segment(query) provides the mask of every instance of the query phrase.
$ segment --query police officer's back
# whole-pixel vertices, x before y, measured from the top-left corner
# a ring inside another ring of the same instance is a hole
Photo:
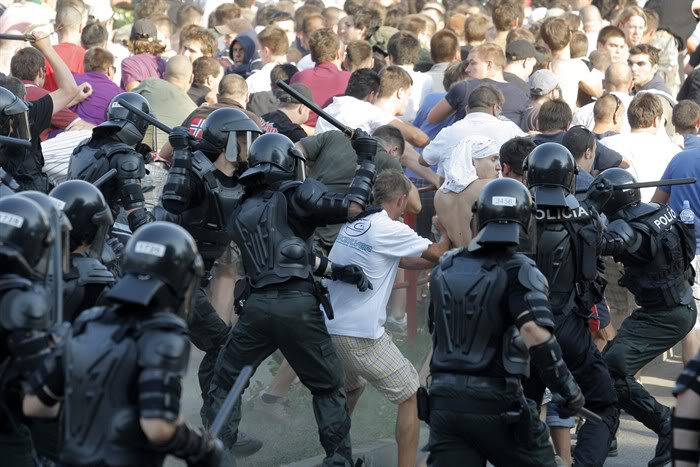
[[[86,310],[75,322],[72,335],[37,375],[24,402],[25,413],[31,416],[56,415],[59,400],[63,397],[61,418],[63,433],[62,466],[162,466],[166,453],[182,458],[191,466],[220,466],[220,450],[208,435],[179,421],[181,384],[189,360],[189,348],[183,316],[188,312],[193,291],[202,273],[202,262],[192,238],[184,229],[169,223],[155,222],[137,231],[127,244],[124,256],[124,275],[107,294],[109,305]]]
[[[108,109],[108,120],[94,128],[92,137],[78,145],[71,156],[68,169],[68,179],[79,179],[93,183],[112,169],[116,169],[116,175],[102,185],[101,189],[111,209],[115,220],[122,207],[127,213],[128,224],[132,232],[141,226],[153,220],[151,214],[146,210],[141,181],[145,175],[145,166],[150,149],[141,143],[149,123],[121,105],[118,101],[125,100],[147,114],[151,111],[147,100],[138,94],[127,92],[113,97]]]
[[[431,430],[429,464],[433,466],[484,465],[488,459],[496,465],[555,466],[554,455],[544,426],[539,420],[534,404],[525,401],[520,380],[528,374],[530,357],[542,378],[552,390],[563,397],[562,412],[573,413],[584,404],[583,396],[561,357],[561,350],[553,334],[554,324],[547,298],[547,281],[531,259],[517,252],[534,233],[532,201],[526,187],[513,179],[499,179],[485,186],[476,205],[476,222],[479,232],[468,247],[448,252],[434,269],[431,279],[432,300],[430,321],[434,351],[430,366],[432,379],[428,404],[424,397],[419,405],[424,419],[429,418]]]
[[[21,383],[27,381],[49,352],[50,342],[46,332],[50,323],[50,306],[49,294],[43,284],[48,272],[50,249],[53,234],[46,214],[42,208],[32,200],[15,196],[0,198],[0,405],[4,406],[0,413],[0,439],[4,447],[2,464],[20,467],[34,467],[33,448],[30,434],[21,419]]]

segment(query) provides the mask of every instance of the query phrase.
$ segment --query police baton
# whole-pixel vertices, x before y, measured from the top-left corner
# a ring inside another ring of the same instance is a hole
[[[31,141],[23,139],[16,138],[4,136],[0,136],[0,144],[4,144],[8,145],[24,147],[24,148],[31,149],[32,145]]]
[[[137,108],[128,102],[124,99],[119,99],[117,102],[122,106],[150,123],[151,124],[162,131],[168,134],[172,132],[172,129],[161,122],[151,115]]]
[[[602,418],[597,414],[584,407],[582,407],[574,414],[588,421],[598,422],[602,422]],[[557,393],[553,393],[551,401],[558,405],[560,403],[566,401],[561,395]]]
[[[653,187],[666,186],[693,184],[697,182],[697,179],[693,177],[688,178],[674,179],[656,181],[640,182],[617,185],[612,185],[612,190],[619,191],[630,189],[636,189]],[[576,190],[576,194],[587,193],[590,188],[580,189]],[[600,184],[602,189],[605,187]]]
[[[277,80],[276,85],[282,89],[326,121],[352,139],[354,133],[353,129],[345,125],[318,107],[316,104],[300,94],[283,80]]]
[[[237,401],[240,397],[249,380],[253,374],[253,366],[245,366],[241,371],[233,386],[229,392],[213,422],[210,429],[211,435],[215,438],[217,438],[219,433],[228,419]]]
[[[0,34],[0,40],[24,41],[33,41],[34,39],[35,38],[31,35],[27,34]]]
[[[117,174],[117,170],[113,168],[106,173],[102,176],[97,179],[93,184],[94,186],[98,188],[115,176]]]
[[[63,271],[62,238],[62,232],[60,218],[62,211],[56,206],[52,211],[51,219],[54,230],[54,242],[52,267],[53,277],[54,307],[54,323],[63,323]]]

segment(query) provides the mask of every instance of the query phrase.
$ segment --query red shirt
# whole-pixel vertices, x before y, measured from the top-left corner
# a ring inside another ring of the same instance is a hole
[[[79,117],[77,114],[68,109],[64,109],[55,113],[51,118],[51,127],[41,133],[40,138],[42,141],[46,140],[50,131],[60,129],[58,130],[63,130]],[[22,80],[26,90],[26,101],[31,102],[36,101],[50,93],[44,89],[39,87],[30,81]]]
[[[323,108],[330,104],[333,97],[342,95],[345,93],[351,74],[350,72],[339,70],[335,64],[331,63],[322,63],[317,65],[313,68],[304,70],[297,73],[291,78],[290,84],[299,83],[306,85],[310,89],[313,100],[319,107]],[[311,112],[306,124],[311,127],[315,127],[318,116],[315,112]]]
[[[61,43],[52,47],[59,56],[66,64],[72,73],[84,73],[84,59],[86,52],[86,50],[77,45],[69,43]],[[58,89],[54,72],[48,61],[45,61],[46,71],[46,77],[44,87],[47,91],[52,92]]]

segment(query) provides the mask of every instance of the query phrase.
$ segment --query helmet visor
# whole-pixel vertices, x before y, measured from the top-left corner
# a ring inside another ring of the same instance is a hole
[[[258,137],[260,133],[248,131],[231,131],[229,134],[225,151],[225,157],[228,162],[245,162],[248,158],[248,150],[252,144]]]
[[[6,128],[7,134],[5,135],[24,140],[29,141],[31,140],[31,134],[28,119],[28,113],[26,112],[11,115],[6,117],[9,128]]]

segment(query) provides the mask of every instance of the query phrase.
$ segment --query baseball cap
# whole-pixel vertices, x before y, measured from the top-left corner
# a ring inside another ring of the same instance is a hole
[[[542,53],[538,52],[532,44],[526,40],[519,40],[521,39],[512,41],[507,45],[505,55],[507,60],[514,61],[524,60],[528,58],[534,58],[538,61],[541,61],[543,57]]]
[[[548,70],[538,70],[529,77],[529,84],[530,94],[534,96],[544,96],[559,86],[559,79],[555,74]]]
[[[131,30],[129,39],[133,41],[136,40],[142,40],[153,41],[157,40],[157,29],[154,23],[150,19],[144,18],[145,19],[140,19],[135,22],[134,23]]]
[[[275,90],[275,95],[281,103],[285,103],[300,104],[301,102],[285,91],[281,89]],[[313,102],[313,98],[310,89],[306,85],[300,83],[296,83],[289,86],[308,100]]]

